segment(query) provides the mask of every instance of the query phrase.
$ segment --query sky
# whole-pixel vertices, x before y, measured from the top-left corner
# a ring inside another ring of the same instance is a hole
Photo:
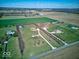
[[[79,0],[0,0],[0,7],[14,7],[27,8],[79,8]]]

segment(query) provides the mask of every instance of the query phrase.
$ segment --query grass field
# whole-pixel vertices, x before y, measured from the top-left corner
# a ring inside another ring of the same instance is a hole
[[[33,26],[30,26],[26,25],[26,27],[25,25],[23,29],[21,29],[23,37],[24,43],[25,43],[25,47],[24,52],[23,59],[28,59],[32,57],[33,56],[35,56],[44,52],[51,50],[51,47],[40,37],[32,38],[32,35],[36,35],[31,31],[31,27]],[[48,22],[55,21],[57,20],[52,20],[48,18],[44,17],[40,18],[31,18],[17,19],[18,20],[14,19],[0,19],[0,23],[1,21],[0,25],[9,25],[14,24],[12,25],[16,24],[29,23],[43,22]],[[8,50],[11,54],[12,55],[8,58],[11,59],[17,59],[21,58],[21,55],[19,49],[18,38],[16,37],[11,37],[9,40],[8,46]],[[10,27],[12,26],[8,27],[5,27],[1,28],[2,32],[1,30],[2,35],[0,36],[4,36],[7,30],[16,30],[16,27],[14,26]]]
[[[64,41],[68,43],[73,43],[71,42],[79,41],[79,36],[78,38],[79,34],[79,30],[77,29],[73,29],[70,27],[68,27],[68,24],[62,24],[64,25],[58,24],[60,25],[53,24],[49,27],[48,31],[51,32],[55,30],[61,30],[63,33],[58,34],[60,33],[56,34],[55,35]]]
[[[17,37],[14,37],[13,36],[9,39],[9,41],[8,41],[7,52],[10,52],[10,55],[9,56],[8,59],[19,59],[20,58],[19,48],[18,48],[18,38]],[[5,35],[7,31],[9,31],[9,30],[16,30],[16,27],[15,26],[11,26],[11,27],[3,27],[3,28],[0,28],[0,33],[1,33],[0,38],[3,38],[3,40],[1,39],[0,40],[5,41],[6,38],[6,35]],[[4,52],[4,47],[3,47],[3,52]],[[4,46],[4,45],[3,46]]]
[[[48,54],[49,55],[43,56],[37,59],[53,59],[51,58],[56,59],[79,59],[79,49],[78,45],[79,47],[79,42],[76,44],[71,46],[64,49],[59,50]]]
[[[78,25],[79,25],[79,14],[70,13],[60,12],[40,12],[42,13],[46,16],[50,18],[55,19],[59,21],[63,21],[68,23],[72,23]]]
[[[13,37],[9,39],[8,45],[7,50],[8,48],[8,52],[10,52],[10,57],[9,55],[8,59],[20,59],[21,57],[20,50],[19,49],[18,38]]]
[[[40,17],[38,18],[18,18],[10,19],[12,18],[8,19],[0,19],[0,25],[11,25],[22,24],[35,23],[39,23],[50,22],[54,22],[58,20],[51,19],[46,17]]]
[[[60,24],[51,24],[54,20],[55,21],[57,21],[46,17],[41,17],[43,18],[30,18],[16,19],[18,20],[14,19],[0,19],[0,25],[3,25],[1,24],[6,25],[12,25],[16,24],[14,25],[19,24],[26,24],[22,26],[24,27],[20,29],[23,39],[25,46],[23,56],[21,56],[20,49],[19,48],[18,37],[12,37],[9,39],[8,46],[8,50],[11,54],[9,58],[7,59],[18,59],[22,58],[25,59],[29,59],[42,53],[46,52],[50,50],[52,50],[50,46],[43,40],[44,39],[39,36],[33,37],[31,36],[33,35],[38,35],[37,31],[33,32],[31,28],[37,28],[31,23],[41,23],[39,22],[43,23],[48,22],[52,22],[50,23],[51,25],[48,27],[48,31],[51,32],[57,29],[62,31],[64,33],[56,34],[55,35],[64,41],[68,43],[73,43],[71,42],[79,41],[79,36],[78,38],[79,34],[79,30],[75,29],[70,29],[72,28],[68,27],[68,24],[62,24],[64,25]],[[11,27],[6,27],[0,28],[0,34],[1,32],[0,38],[5,36],[6,31],[9,30],[15,30],[16,32],[16,26],[9,26]],[[41,36],[43,36],[55,47],[59,47],[62,45],[59,45],[56,41],[51,39],[51,38],[41,31],[40,33],[43,35]],[[28,24],[29,23],[31,24]]]
[[[42,36],[46,38],[50,43],[51,44],[53,44],[51,45],[57,48],[61,46],[60,44],[59,44],[53,39],[47,35],[43,32],[41,32]]]
[[[24,42],[25,44],[25,46],[23,58],[26,59],[26,58],[29,59],[31,57],[39,54],[50,50],[51,49],[49,45],[40,37],[32,38],[33,37],[31,36],[36,34],[31,31],[31,26],[29,25],[25,25],[27,26],[24,26],[23,30],[22,28]],[[32,27],[33,27],[33,26],[32,25]]]

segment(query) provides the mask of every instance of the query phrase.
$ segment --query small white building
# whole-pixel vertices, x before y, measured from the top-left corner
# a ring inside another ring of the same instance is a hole
[[[5,41],[4,44],[7,44],[8,42],[9,41]]]
[[[8,30],[6,34],[8,35],[12,35],[16,32],[9,30],[9,32]]]
[[[78,27],[73,27],[75,26],[71,27],[73,29],[79,29]]]
[[[59,33],[64,33],[60,30],[55,30],[52,32],[50,32],[54,34]]]
[[[40,16],[43,16],[45,14],[39,13]]]
[[[21,24],[19,27],[20,28],[22,28]]]

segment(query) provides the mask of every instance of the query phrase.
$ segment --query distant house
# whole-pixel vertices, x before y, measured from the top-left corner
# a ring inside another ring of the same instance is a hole
[[[19,28],[23,28],[20,24]]]
[[[6,34],[8,35],[12,35],[16,32],[9,30],[8,30]]]
[[[75,26],[71,27],[73,29],[79,29],[78,27],[73,27]]]
[[[54,34],[57,33],[63,33],[63,32],[59,30],[55,30],[52,32],[50,32]]]

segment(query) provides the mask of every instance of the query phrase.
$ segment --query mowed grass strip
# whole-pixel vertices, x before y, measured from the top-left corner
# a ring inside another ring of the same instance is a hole
[[[47,22],[51,22],[56,21],[56,20],[45,17],[42,17],[38,18],[17,18],[19,19],[16,18],[12,19],[14,18],[10,19],[0,19],[0,25],[13,25],[20,24],[33,23],[40,23]]]
[[[19,48],[18,38],[16,37],[12,37],[11,39],[10,37],[8,44],[8,48],[7,49],[9,53],[10,51],[10,57],[9,55],[8,59],[20,59],[21,57],[21,56]]]

